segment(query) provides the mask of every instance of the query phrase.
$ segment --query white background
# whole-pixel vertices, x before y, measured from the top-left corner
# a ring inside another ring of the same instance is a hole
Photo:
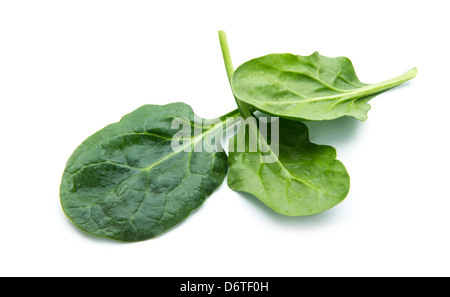
[[[448,1],[187,1],[59,1],[0,1],[0,8],[0,186],[0,276],[450,276],[449,111],[450,55]],[[352,60],[360,79],[369,84],[392,78],[414,67],[419,69],[417,79],[372,99],[368,121],[362,122],[349,118],[321,123],[309,123],[311,138],[316,143],[333,145],[351,177],[351,190],[346,200],[334,208],[316,216],[293,218],[276,214],[253,197],[233,192],[224,184],[187,220],[167,233],[148,241],[126,244],[92,237],[81,232],[64,216],[59,203],[59,183],[67,160],[75,148],[88,136],[143,104],[162,104],[178,101],[187,102],[201,117],[214,118],[235,108],[223,65],[217,34],[218,29],[226,30],[235,66],[255,57],[271,53],[287,52],[304,55],[317,51],[326,56],[347,56]]]

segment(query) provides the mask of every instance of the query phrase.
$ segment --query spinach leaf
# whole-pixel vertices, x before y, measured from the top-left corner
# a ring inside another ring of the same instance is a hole
[[[336,152],[334,147],[314,144],[309,141],[308,130],[306,125],[300,122],[280,119],[279,127],[278,156],[273,156],[275,162],[269,163],[264,161],[263,156],[274,155],[273,151],[259,133],[249,126],[248,133],[258,133],[252,137],[245,137],[246,129],[241,128],[236,136],[234,136],[236,143],[238,138],[246,139],[246,146],[244,152],[237,152],[235,148],[230,146],[228,160],[229,167],[228,180],[228,185],[232,190],[250,193],[277,212],[289,216],[302,216],[320,213],[340,203],[348,195],[350,183],[349,176],[343,164],[336,159]],[[253,138],[260,138],[259,145],[256,152],[251,152],[248,141]]]
[[[343,164],[336,159],[336,150],[329,146],[317,145],[309,142],[308,129],[303,123],[280,118],[278,136],[278,141],[269,145],[262,135],[247,104],[241,101],[239,96],[235,96],[239,111],[245,121],[229,146],[228,165],[229,163],[228,184],[232,190],[246,192],[252,194],[278,213],[289,216],[302,216],[320,213],[340,203],[348,195],[350,183],[348,174]],[[219,35],[225,66],[230,83],[234,79],[233,70],[226,34],[220,30]],[[242,151],[237,150],[235,144],[244,139],[245,145]],[[256,150],[252,151],[250,142],[257,140]],[[268,134],[268,138],[273,138],[274,135]],[[277,154],[272,149],[274,144]]]
[[[180,127],[172,128],[174,119],[178,119],[187,126],[189,132],[196,124],[192,108],[184,103],[175,103],[166,105],[145,105],[123,117],[121,121],[110,125],[99,131],[87,139],[77,148],[68,161],[64,172],[60,190],[61,204],[66,215],[74,224],[87,233],[121,241],[138,241],[152,238],[179,223],[204,202],[207,197],[223,182],[227,172],[227,158],[224,152],[194,151],[197,146],[211,135],[220,130],[238,115],[237,110],[221,118],[212,128],[200,130],[198,134],[192,136],[174,151],[171,141],[187,140],[176,137]]]
[[[393,79],[371,85],[360,82],[357,77],[351,61],[344,57],[331,58],[319,55],[317,52],[309,56],[303,56],[288,54],[272,54],[251,60],[238,67],[232,77],[232,89],[238,99],[257,109],[266,113],[285,118],[297,120],[330,120],[345,116],[351,116],[362,121],[366,119],[370,106],[367,102],[378,94],[414,78],[417,72],[415,68]]]

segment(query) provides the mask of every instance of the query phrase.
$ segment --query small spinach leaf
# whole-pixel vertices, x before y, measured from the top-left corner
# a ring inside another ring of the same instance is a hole
[[[234,94],[238,99],[263,112],[285,118],[296,120],[330,120],[345,116],[351,116],[362,121],[366,119],[370,106],[367,102],[378,94],[414,78],[417,72],[415,68],[393,79],[371,85],[360,82],[357,77],[351,61],[344,57],[331,58],[319,55],[317,52],[309,56],[303,56],[288,54],[272,54],[251,60],[238,67],[232,76],[232,86]]]
[[[279,132],[278,159],[274,156],[276,161],[271,163],[264,162],[262,156],[275,153],[268,146],[266,141],[261,139],[261,133],[250,127],[248,133],[260,134],[252,137],[244,137],[245,129],[241,128],[235,137],[235,143],[238,137],[247,139],[245,152],[238,152],[231,146],[229,150],[228,162],[229,166],[228,185],[232,190],[246,192],[255,196],[268,206],[277,212],[289,216],[302,216],[320,213],[340,203],[348,195],[350,183],[348,174],[343,164],[336,159],[336,152],[334,147],[310,143],[306,125],[300,122],[280,119]],[[260,138],[257,152],[250,152],[248,141],[252,138]]]
[[[171,125],[175,118],[184,119],[189,127],[195,125],[194,114],[191,107],[183,103],[174,103],[166,105],[145,105],[123,117],[121,121],[110,125],[99,131],[84,141],[75,151],[68,161],[64,172],[60,190],[61,203],[65,213],[72,222],[82,230],[94,235],[122,241],[138,241],[152,238],[179,223],[203,203],[208,196],[223,182],[227,172],[227,158],[224,152],[194,152],[194,147],[207,136],[223,127],[237,113],[229,114],[228,120],[224,118],[210,129],[202,130],[200,134],[192,136],[191,141],[174,151],[171,142],[179,129],[172,129]]]

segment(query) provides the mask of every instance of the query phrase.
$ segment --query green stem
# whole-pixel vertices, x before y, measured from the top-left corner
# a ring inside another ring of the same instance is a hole
[[[225,66],[230,86],[232,89],[232,78],[234,71],[227,39],[226,33],[223,31],[219,31],[219,37],[222,53]],[[243,118],[245,119],[253,116],[247,104],[239,100],[234,94],[233,89],[232,91],[240,113]]]
[[[370,95],[382,92],[397,86],[413,78],[417,75],[417,70],[418,69],[414,68],[405,73],[394,78],[380,83],[374,84],[370,86],[361,88],[361,92],[367,92],[368,95]]]
[[[223,56],[224,62],[228,77],[231,88],[232,88],[232,78],[234,71],[232,64],[231,57],[225,31],[219,31],[219,38]],[[260,149],[264,152],[269,153],[270,158],[265,161],[267,163],[279,162],[278,160],[278,156],[275,155],[268,144],[264,138],[261,134],[257,126],[256,121],[255,124],[251,124],[252,122],[249,123],[249,131],[254,134],[256,139],[258,139],[258,145]],[[238,106],[239,113],[240,113],[242,118],[246,119],[252,117],[254,117],[249,108],[247,104],[241,101],[235,96],[233,91],[234,97]]]
[[[239,110],[237,109],[234,110],[224,115],[219,117],[222,121],[226,120],[228,118],[233,118],[233,119],[237,118],[240,114]]]
[[[219,31],[219,37],[221,49],[225,66],[228,78],[230,85],[231,85],[232,76],[234,72],[234,68],[233,66],[229,48],[226,33],[223,31]]]

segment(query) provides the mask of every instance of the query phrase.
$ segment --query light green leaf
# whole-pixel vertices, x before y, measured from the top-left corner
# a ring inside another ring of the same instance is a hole
[[[172,140],[180,130],[171,128],[174,119],[179,119],[190,127],[195,125],[194,114],[190,106],[183,103],[175,103],[162,106],[158,105],[146,105],[123,117],[121,121],[110,125],[99,131],[84,141],[75,151],[68,161],[64,173],[60,189],[61,204],[66,215],[78,227],[84,231],[93,235],[123,241],[138,241],[151,238],[178,224],[203,203],[208,196],[223,182],[227,172],[227,158],[224,152],[193,152],[194,148],[208,136],[224,127],[227,122],[225,118],[212,128],[201,130],[199,135],[191,135],[189,142],[181,144],[175,151],[172,146]]]
[[[320,213],[340,203],[348,194],[350,181],[347,171],[341,162],[336,159],[336,151],[332,146],[317,145],[310,142],[306,125],[300,122],[280,119],[279,128],[279,145],[271,144],[273,149],[269,148],[266,140],[261,140],[256,153],[249,150],[249,139],[260,138],[262,135],[244,136],[246,129],[241,128],[231,144],[228,160],[229,167],[228,184],[231,189],[252,194],[278,213],[289,216],[302,216]],[[238,138],[247,139],[245,152],[237,152],[233,144],[238,142]],[[278,158],[274,158],[275,162],[269,163],[264,161],[263,157],[274,153],[278,150]],[[248,133],[261,134],[250,127]]]
[[[370,106],[367,102],[378,94],[414,78],[417,72],[415,68],[393,79],[371,85],[360,82],[350,60],[344,57],[331,58],[319,55],[317,52],[309,56],[303,56],[288,54],[272,54],[251,60],[238,67],[232,76],[232,86],[235,96],[240,100],[259,110],[272,115],[295,120],[330,120],[345,116],[350,116],[363,121],[366,119]]]

